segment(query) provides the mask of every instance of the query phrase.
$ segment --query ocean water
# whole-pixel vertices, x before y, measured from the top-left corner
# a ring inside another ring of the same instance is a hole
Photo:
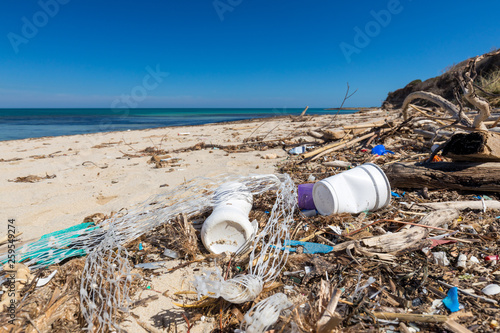
[[[166,108],[164,109],[0,109],[0,141],[42,137],[116,131],[134,130],[170,126],[195,125],[283,115],[299,115],[304,109],[294,109],[236,108],[232,109],[226,108]],[[327,110],[316,108],[309,108],[306,114],[336,114],[338,110]],[[342,110],[338,113],[353,113],[357,110]]]

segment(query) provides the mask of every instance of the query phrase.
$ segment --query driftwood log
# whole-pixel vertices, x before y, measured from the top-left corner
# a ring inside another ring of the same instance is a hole
[[[451,162],[441,162],[437,163],[431,163],[424,166],[418,166],[412,163],[395,163],[388,165],[382,167],[388,178],[392,187],[407,188],[430,188],[460,190],[482,192],[500,192],[500,163],[491,162],[487,163]]]
[[[411,206],[411,210],[423,210],[430,209],[434,210],[449,209],[463,210],[467,209],[484,210],[482,209],[491,210],[500,210],[500,201],[494,200],[487,200],[481,201],[475,200],[477,201],[452,201],[444,202],[422,203],[417,203]]]
[[[467,134],[461,133],[453,135],[443,148],[443,156],[449,157],[455,161],[500,161],[500,133],[480,131]]]
[[[342,129],[327,129],[323,130],[323,135],[325,139],[332,140],[337,140],[342,139],[346,136],[346,132]]]
[[[415,226],[403,230],[398,232],[375,236],[358,240],[348,241],[332,247],[335,252],[352,249],[366,256],[378,256],[381,258],[391,259],[393,255],[397,255],[406,251],[425,247],[430,245],[430,241],[425,241],[429,234],[431,228],[434,228],[450,222],[459,216],[458,211],[453,209],[445,209],[432,212],[423,217],[419,223],[421,226]],[[382,254],[389,254],[389,256],[385,256]],[[428,228],[422,226],[431,227]]]

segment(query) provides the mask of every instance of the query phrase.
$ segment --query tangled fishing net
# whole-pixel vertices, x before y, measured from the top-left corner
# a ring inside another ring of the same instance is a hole
[[[200,276],[195,276],[194,285],[198,293],[198,297],[207,296],[215,298],[221,297],[232,303],[239,304],[254,300],[261,292],[266,282],[271,282],[277,277],[287,261],[290,250],[282,245],[290,239],[290,229],[297,200],[296,187],[289,175],[284,175],[277,192],[277,197],[265,228],[258,234],[253,244],[253,248],[250,255],[249,274],[245,275],[239,275],[231,279],[224,280],[218,268],[213,272],[206,271]]]
[[[255,295],[259,295],[262,290],[264,284],[262,279],[260,276],[250,275],[239,275],[231,279],[225,280],[222,276],[221,271],[217,266],[214,270],[205,270],[203,276],[195,276],[195,280],[194,283],[200,296],[207,295],[213,298],[217,298],[221,297],[232,303],[239,304],[256,299]]]
[[[113,317],[117,309],[127,313],[128,305],[131,301],[128,296],[128,292],[132,281],[131,268],[128,259],[128,254],[125,248],[115,241],[116,235],[114,230],[110,229],[104,240],[91,253],[87,258],[82,276],[80,290],[80,301],[82,314],[88,324],[87,328],[90,332],[94,332],[94,327],[101,329],[120,329]]]
[[[244,315],[244,319],[241,324],[239,332],[252,333],[263,333],[267,331],[269,327],[277,322],[281,313],[287,309],[293,306],[293,305],[288,299],[286,295],[282,293],[277,293],[261,301],[255,305]]]
[[[124,302],[127,298],[127,291],[130,272],[126,251],[119,251],[120,247],[163,224],[170,223],[180,214],[185,214],[188,218],[207,211],[220,201],[220,197],[214,199],[214,192],[220,185],[230,182],[237,182],[243,184],[254,196],[279,187],[280,181],[276,175],[257,175],[245,176],[223,175],[215,178],[206,178],[198,177],[166,193],[155,196],[137,209],[123,216],[105,221],[101,227],[112,231],[106,233],[102,246],[95,248],[86,260],[85,271],[86,275],[82,276],[81,295],[81,306],[88,308],[83,314],[89,327],[96,327],[98,331],[107,327],[113,327],[119,330],[119,326],[113,316],[116,307],[110,305],[114,300],[118,300],[118,304],[125,310],[126,306]],[[100,274],[101,279],[92,284],[86,281],[96,274]],[[116,276],[125,277],[125,281],[119,280]],[[94,303],[98,307],[95,309],[89,309]],[[112,285],[112,289],[107,288]]]

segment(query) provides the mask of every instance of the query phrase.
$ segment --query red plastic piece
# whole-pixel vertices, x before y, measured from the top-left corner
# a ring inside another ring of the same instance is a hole
[[[452,240],[445,240],[435,239],[431,239],[432,243],[433,244],[429,247],[432,248],[433,248],[439,245],[441,245],[449,243],[456,243],[456,241]]]
[[[500,259],[500,256],[498,255],[489,255],[491,256],[486,256],[485,259],[486,260],[488,261],[493,260],[500,260],[499,257]]]

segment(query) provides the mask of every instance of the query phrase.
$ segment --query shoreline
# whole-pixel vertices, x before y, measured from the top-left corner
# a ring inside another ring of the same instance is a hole
[[[51,136],[33,137],[21,139],[4,140],[0,140],[0,143],[4,142],[21,141],[26,140],[49,139],[63,137],[68,137],[80,135],[108,134],[125,132],[140,131],[157,130],[182,127],[200,127],[213,125],[236,124],[240,123],[272,120],[280,120],[294,116],[288,115],[284,115],[282,116],[278,116],[257,118],[241,119],[243,120],[226,121],[209,123],[192,125],[175,125],[156,127],[149,128],[128,130],[124,131],[122,130],[97,132],[77,134],[59,135]]]
[[[277,120],[284,119],[290,117],[296,117],[300,114],[286,114],[284,115],[280,115],[259,117],[249,118],[234,120],[227,120],[217,121],[200,124],[188,124],[178,125],[174,124],[165,126],[153,127],[149,127],[138,129],[130,129],[130,131],[138,130],[161,129],[173,127],[198,126],[212,125],[217,124],[226,124],[257,121],[263,120]],[[118,129],[120,130],[104,131],[98,131],[86,133],[77,133],[58,135],[47,135],[43,136],[31,137],[19,139],[12,139],[0,140],[0,142],[33,139],[45,138],[60,137],[76,135],[84,135],[100,133],[108,133],[128,131],[129,130]],[[347,113],[341,113],[319,114],[305,114],[305,117],[318,116],[333,116],[336,114],[352,114],[357,112],[351,112]],[[364,112],[368,110],[374,110],[370,108],[344,108],[341,110],[351,111],[358,110],[358,112]],[[168,118],[168,116],[157,116],[162,117]],[[326,111],[329,109],[320,109]],[[207,110],[205,108],[201,110]],[[155,108],[150,110],[156,110]],[[149,117],[143,117],[146,119]]]

